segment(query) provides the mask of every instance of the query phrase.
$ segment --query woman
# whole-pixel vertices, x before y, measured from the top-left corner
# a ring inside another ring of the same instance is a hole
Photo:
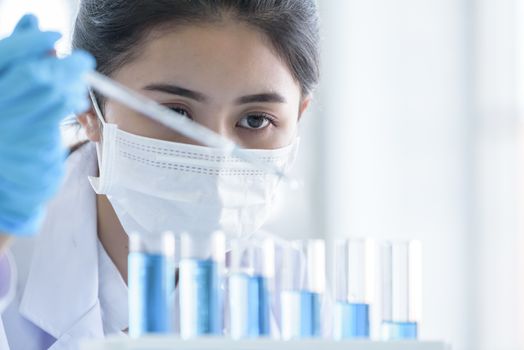
[[[251,171],[240,170],[236,162],[219,151],[196,145],[190,140],[113,101],[97,96],[91,110],[77,117],[90,141],[74,152],[68,159],[68,173],[62,190],[50,206],[33,259],[18,305],[13,304],[3,317],[11,349],[76,348],[79,339],[123,332],[127,329],[127,233],[136,230],[153,233],[167,228],[205,238],[214,229],[223,229],[227,234],[253,235],[267,216],[277,181],[270,176]],[[285,168],[292,160],[296,142],[298,122],[310,102],[312,90],[318,79],[318,42],[317,13],[313,0],[264,0],[140,1],[85,0],[81,4],[73,38],[74,48],[88,50],[95,58],[100,72],[240,144],[265,160]]]

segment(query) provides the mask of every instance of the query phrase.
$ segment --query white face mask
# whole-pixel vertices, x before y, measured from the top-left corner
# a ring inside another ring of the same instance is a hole
[[[99,109],[94,106],[103,126],[102,141],[97,146],[100,176],[96,178],[89,178],[92,186],[97,194],[107,195],[126,233],[158,233],[169,230],[175,233],[188,233],[195,237],[207,238],[214,231],[220,230],[230,237],[246,237],[258,230],[268,217],[280,180],[277,175],[269,174],[219,149],[165,141],[138,136],[120,130],[115,124],[105,123]],[[298,139],[291,145],[277,150],[245,150],[265,161],[275,165],[286,172],[294,161],[298,144]]]

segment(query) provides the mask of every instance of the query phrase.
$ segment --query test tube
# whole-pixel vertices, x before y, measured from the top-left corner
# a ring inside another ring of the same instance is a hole
[[[225,238],[222,232],[217,232],[206,238],[196,238],[186,234],[181,235],[181,259],[179,265],[180,325],[180,333],[182,338],[186,339],[204,336],[221,335],[223,328],[223,290],[222,286],[225,256]]]
[[[248,338],[265,337],[270,336],[270,292],[275,270],[275,249],[273,239],[269,238],[249,240],[236,239],[232,241],[230,256],[231,260],[229,282],[229,296],[230,328],[232,339]]]
[[[313,239],[311,240],[295,241],[290,248],[285,249],[283,260],[281,303],[281,330],[283,339],[318,337],[322,336],[321,321],[321,303],[325,288],[325,244],[323,240]]]
[[[129,239],[128,272],[129,306],[129,333],[131,337],[140,337],[146,334],[157,333],[168,333],[172,332],[173,300],[172,296],[174,291],[175,275],[174,257],[175,245],[174,235],[170,232],[165,232],[161,234],[149,234],[131,233]]]
[[[334,276],[335,280],[334,328],[334,334],[335,339],[365,339],[370,337],[370,304],[373,299],[374,285],[375,258],[373,241],[368,239],[345,239],[347,240],[336,240],[334,258],[335,272]]]
[[[382,336],[384,340],[404,340],[417,339],[418,333],[418,328],[421,317],[422,285],[422,247],[420,241],[404,241],[402,242],[388,242],[383,245],[382,250],[382,286],[383,296],[382,301],[383,305],[382,316]]]

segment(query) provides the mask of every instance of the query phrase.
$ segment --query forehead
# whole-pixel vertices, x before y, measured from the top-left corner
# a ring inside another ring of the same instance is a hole
[[[237,95],[243,94],[248,90],[258,90],[263,89],[268,91],[287,90],[299,92],[299,85],[294,79],[287,65],[276,52],[270,42],[263,33],[245,24],[229,22],[200,25],[191,25],[159,29],[150,33],[141,46],[135,59],[114,73],[115,78],[133,86],[154,81],[174,82],[196,90],[211,94],[217,90]]]

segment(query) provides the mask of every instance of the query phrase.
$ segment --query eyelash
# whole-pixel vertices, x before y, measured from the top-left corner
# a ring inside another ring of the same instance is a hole
[[[259,113],[255,112],[253,113],[249,113],[242,117],[236,125],[238,127],[251,132],[260,132],[272,125],[276,127],[276,119],[272,116],[266,113]],[[260,128],[251,128],[239,125],[240,121],[241,121],[249,117],[262,117],[265,121],[269,123],[267,126]],[[193,119],[192,116],[187,107],[178,105],[171,106],[165,106],[172,110],[181,114],[185,114],[189,119]]]
[[[173,105],[169,106],[165,106],[169,109],[183,115],[186,114],[186,117],[192,120],[193,118],[187,107],[179,105]],[[181,112],[182,110],[182,114]]]

